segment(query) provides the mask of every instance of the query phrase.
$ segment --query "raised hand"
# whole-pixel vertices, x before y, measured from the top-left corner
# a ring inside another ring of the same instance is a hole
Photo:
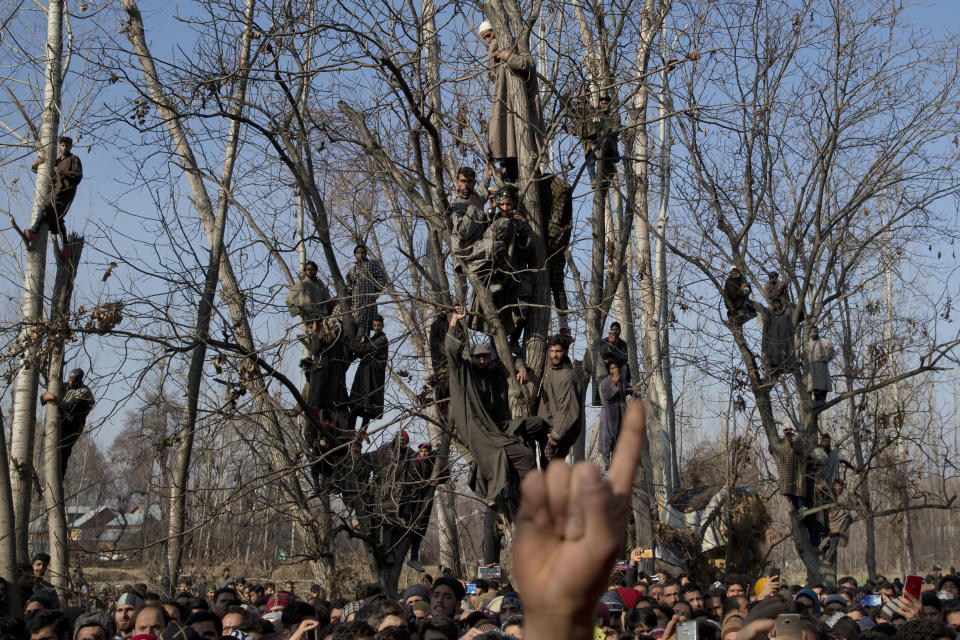
[[[565,464],[550,464],[545,472],[531,472],[525,476],[512,554],[515,574],[525,612],[525,636],[530,640],[580,640],[592,637],[592,612],[595,604],[604,590],[617,553],[623,547],[626,521],[635,472],[639,462],[646,428],[643,404],[635,402],[624,418],[608,478],[604,479],[594,465],[582,461],[572,468]]]

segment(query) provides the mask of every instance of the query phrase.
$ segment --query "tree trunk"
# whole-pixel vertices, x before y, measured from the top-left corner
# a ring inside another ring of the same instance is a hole
[[[647,473],[652,482],[651,493],[659,504],[665,504],[674,485],[671,457],[674,445],[671,439],[666,411],[668,402],[663,375],[660,329],[661,310],[658,306],[658,293],[654,279],[650,240],[651,232],[649,217],[649,143],[645,121],[649,100],[649,89],[644,81],[654,37],[658,33],[669,6],[662,7],[655,12],[652,1],[648,0],[643,11],[643,46],[638,54],[636,71],[638,87],[631,119],[633,132],[624,139],[632,141],[632,162],[624,163],[628,195],[632,202],[635,217],[636,265],[638,270],[639,310],[643,351],[643,374],[647,387],[644,400],[647,412],[648,440],[652,468]]]
[[[63,477],[67,471],[60,466],[62,434],[60,408],[56,403],[48,403],[46,411],[43,441],[44,478],[43,493],[47,515],[47,524],[51,559],[49,569],[52,583],[61,602],[65,604],[69,579],[69,556],[67,526],[64,503]],[[57,268],[49,317],[50,321],[48,384],[48,390],[62,400],[65,391],[63,383],[64,349],[70,315],[70,306],[76,274],[84,242],[82,237],[71,233],[64,241],[71,251],[69,256],[63,254],[57,255]]]
[[[668,71],[665,66],[661,73],[661,91],[658,103],[658,115],[660,122],[660,201],[655,242],[654,278],[656,294],[656,310],[659,325],[660,359],[658,370],[660,376],[661,408],[665,418],[670,446],[669,458],[670,472],[666,475],[668,479],[667,492],[670,496],[679,484],[679,462],[670,357],[669,302],[667,282],[666,245],[665,238],[670,191],[670,151],[672,143],[670,114],[673,110],[670,95]],[[661,35],[661,46],[665,53],[663,60],[672,57],[666,53],[666,27],[663,23]]]
[[[237,154],[241,125],[238,117],[231,120],[220,184],[217,208],[210,235],[210,248],[203,290],[200,301],[195,329],[196,345],[192,352],[187,381],[187,396],[184,411],[184,422],[176,455],[170,498],[168,541],[168,557],[172,581],[177,583],[182,562],[183,539],[186,519],[186,494],[197,416],[198,404],[210,324],[223,257],[223,240],[229,201],[230,184]],[[129,17],[128,35],[143,69],[148,91],[167,123],[168,129],[179,128],[176,114],[168,103],[144,37],[143,25],[139,10],[134,0],[123,0],[123,6]],[[247,0],[238,69],[238,80],[231,103],[231,114],[237,117],[243,110],[248,76],[253,26],[254,1]],[[205,190],[192,153],[181,131],[171,131],[182,166],[192,187],[199,186]],[[214,215],[209,198],[195,203],[199,207],[204,207],[209,216]]]
[[[38,378],[40,364],[38,351],[42,330],[43,297],[48,229],[43,224],[28,250],[25,274],[23,308],[23,328],[18,338],[17,346],[20,352],[13,398],[13,423],[11,431],[10,454],[13,463],[11,482],[16,528],[17,561],[29,563],[28,531],[34,474],[33,466]],[[52,187],[51,178],[58,151],[58,135],[61,100],[63,39],[62,33],[64,4],[62,0],[50,0],[47,9],[47,28],[44,106],[41,121],[41,151],[46,160],[38,169],[33,205],[33,220],[39,219],[44,200]]]
[[[0,576],[7,581],[7,614],[14,617],[22,615],[17,566],[17,557],[14,510],[14,504],[11,490],[9,460],[6,438],[6,424],[0,411]]]

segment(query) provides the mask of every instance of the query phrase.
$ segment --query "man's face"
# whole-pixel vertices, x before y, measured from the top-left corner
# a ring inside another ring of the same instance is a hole
[[[76,634],[76,640],[107,640],[107,634],[104,628],[97,625],[82,627]]]
[[[814,603],[807,595],[802,595],[795,598],[795,604],[798,609],[802,609],[804,613],[812,613],[814,610]]]
[[[810,335],[811,339],[818,339],[819,335],[818,329],[816,326],[812,326],[810,330]]]
[[[619,325],[611,325],[608,338],[610,342],[616,342],[620,337],[621,333],[621,329]]]
[[[835,494],[838,494],[842,492],[844,486],[842,482],[833,482],[833,487]]]
[[[952,594],[954,599],[960,598],[960,589],[951,581],[945,581],[941,589]]]
[[[137,617],[134,626],[134,635],[147,634],[158,636],[160,632],[165,626],[162,614],[158,609],[152,607],[143,609]]]
[[[941,617],[940,611],[935,607],[927,605],[922,606],[922,617],[934,621],[939,621]]]
[[[702,595],[699,591],[688,591],[683,594],[684,600],[694,609],[703,609],[704,601]]]
[[[663,588],[661,585],[652,585],[649,590],[648,595],[653,598],[658,602],[660,602],[662,598]]]
[[[488,44],[495,40],[495,35],[492,30],[488,30],[481,33],[482,39]]]
[[[825,612],[831,614],[831,615],[837,612],[845,609],[845,607],[839,603],[835,602],[831,602],[830,604],[825,606],[824,609]]]
[[[294,583],[289,581],[285,583],[284,590],[288,592],[289,593],[294,593],[295,587]]]
[[[178,622],[182,622],[179,608],[168,603],[161,605],[167,614],[168,618],[172,621]]]
[[[372,323],[372,328],[374,332],[374,333],[378,333],[382,331],[383,329],[383,322],[378,320],[373,320]]]
[[[222,635],[229,635],[240,626],[243,621],[243,615],[239,613],[229,613],[222,617],[222,623],[223,627],[222,631]]]
[[[405,601],[404,599],[404,604],[413,606],[416,602],[420,602],[426,600],[422,596],[418,595],[410,595]]]
[[[431,453],[431,449],[424,447],[420,447],[418,450],[418,454],[421,459],[426,459],[430,457]],[[416,597],[422,600],[419,596],[410,596],[412,597]]]
[[[42,560],[38,559],[33,562],[32,566],[34,575],[38,577],[42,577],[45,572],[47,568],[46,563]],[[68,385],[72,380],[68,380]]]
[[[549,354],[550,360],[552,365],[556,366],[560,365],[566,355],[567,351],[566,349],[559,345],[553,345],[549,347]]]
[[[203,638],[206,640],[217,640],[218,636],[217,630],[213,621],[203,621],[201,622],[197,622],[191,625],[194,630]]]
[[[61,155],[65,155],[69,153],[72,148],[72,144],[65,142],[59,142],[59,150]]]
[[[453,617],[459,604],[454,591],[449,585],[442,584],[435,587],[432,592],[430,601],[431,605],[430,613],[432,617],[440,616]]]
[[[826,451],[829,451],[832,443],[830,438],[821,438],[820,444],[822,448]]]
[[[224,610],[228,604],[236,599],[233,593],[223,592],[218,595],[213,605],[214,612],[219,616],[222,616]]]
[[[735,583],[728,586],[726,593],[727,597],[732,597],[744,595],[744,586],[739,584]]]
[[[304,270],[305,275],[311,280],[315,280],[317,276],[317,267],[312,264],[307,264]],[[229,570],[224,570],[223,575],[227,578],[230,574]]]
[[[610,100],[602,99],[599,102],[600,109],[604,110],[604,111],[608,110],[611,104]]]
[[[367,256],[367,249],[364,247],[358,247],[355,251],[354,255],[357,261],[358,262],[362,262],[366,260]]]
[[[955,611],[947,614],[946,616],[945,623],[955,632],[960,631],[960,611]]]
[[[118,631],[125,634],[129,632],[132,628],[133,623],[132,616],[135,607],[131,605],[121,605],[116,608],[115,615],[115,625]]]
[[[456,184],[457,192],[463,197],[468,197],[474,193],[476,181],[476,177],[467,177],[462,174],[458,174]]]
[[[510,603],[502,605],[499,613],[500,617],[501,623],[506,620],[512,616],[522,614],[522,610],[514,604]]]
[[[692,607],[687,603],[679,600],[674,606],[675,615],[679,616],[679,621],[682,622],[692,619],[693,614]]]
[[[679,584],[672,584],[664,587],[663,595],[660,601],[672,607],[678,602],[680,595],[680,588]]]
[[[709,614],[721,618],[723,613],[722,598],[715,596],[708,596],[705,600],[705,611]]]
[[[486,368],[489,364],[490,360],[490,355],[485,353],[481,354],[476,354],[471,357],[471,363],[476,367],[482,369]]]
[[[39,611],[44,609],[44,607],[40,602],[36,601],[32,601],[26,605],[24,610],[25,616],[29,617]]]
[[[500,212],[505,215],[511,215],[516,208],[516,202],[511,198],[508,197],[501,200],[496,204]]]
[[[31,632],[30,636],[30,640],[60,640],[54,632],[54,625],[50,625]]]

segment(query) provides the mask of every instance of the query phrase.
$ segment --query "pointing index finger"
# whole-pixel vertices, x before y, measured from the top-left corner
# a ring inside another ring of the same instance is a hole
[[[646,432],[646,420],[644,406],[642,401],[637,401],[632,403],[621,424],[620,433],[613,456],[608,479],[614,499],[622,503],[629,499],[632,490],[635,473],[640,462],[643,443]]]

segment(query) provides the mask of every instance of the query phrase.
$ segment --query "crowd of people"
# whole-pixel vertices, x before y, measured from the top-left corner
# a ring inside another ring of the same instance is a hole
[[[426,573],[397,594],[386,593],[382,585],[360,581],[351,593],[331,594],[315,583],[302,595],[293,580],[280,584],[234,578],[226,567],[216,583],[193,585],[182,581],[175,596],[165,597],[145,584],[124,585],[118,595],[105,590],[89,592],[83,601],[87,606],[62,606],[45,576],[50,556],[40,553],[19,581],[22,615],[0,616],[0,640],[362,640],[521,640],[541,636],[525,614],[524,598],[499,566],[483,569],[500,577],[457,580],[447,571],[435,578]],[[628,561],[610,573],[601,565],[593,572],[606,580],[606,589],[587,606],[591,638],[598,640],[649,640],[653,639],[746,640],[802,638],[806,640],[951,640],[960,637],[960,576],[946,574],[937,566],[919,582],[919,599],[902,580],[876,576],[861,583],[849,575],[840,578],[835,586],[787,584],[776,568],[758,579],[732,574],[702,585],[683,572],[659,571],[647,575],[638,567],[649,554],[635,547]],[[797,628],[796,636],[786,635],[791,623]],[[553,580],[567,569],[555,568]]]

